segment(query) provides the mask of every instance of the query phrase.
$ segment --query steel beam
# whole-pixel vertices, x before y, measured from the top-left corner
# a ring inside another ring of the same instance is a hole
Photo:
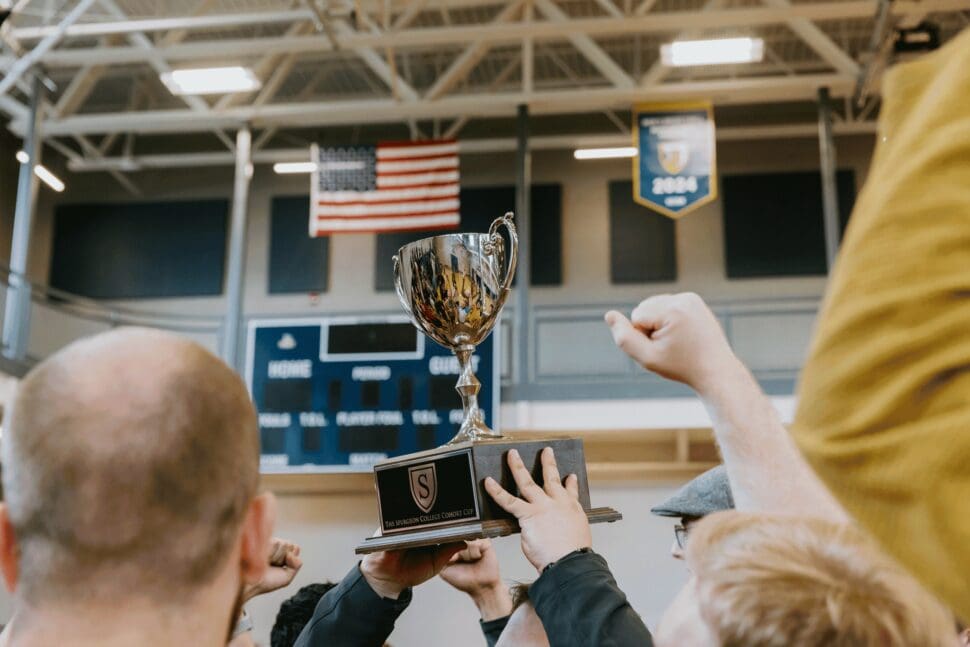
[[[239,27],[243,26],[285,23],[312,20],[313,12],[308,9],[275,11],[229,14],[217,14],[201,16],[181,16],[95,22],[70,25],[62,36],[68,38],[86,38],[119,34],[128,34],[175,30],[194,30]],[[14,28],[11,32],[19,41],[29,41],[43,38],[53,33],[56,28],[47,26]]]
[[[877,8],[876,0],[847,0],[838,2],[800,3],[787,7],[755,7],[704,12],[688,11],[653,13],[644,16],[576,18],[563,22],[541,21],[478,25],[466,24],[447,27],[424,27],[379,34],[360,32],[338,38],[341,48],[382,47],[435,49],[438,45],[468,43],[482,40],[494,43],[513,43],[530,36],[538,40],[560,40],[571,35],[584,34],[590,37],[676,32],[683,29],[702,29],[741,26],[749,27],[785,23],[798,17],[813,20],[833,20],[871,17]],[[44,64],[53,67],[75,67],[91,64],[113,64],[149,62],[157,55],[169,61],[250,56],[255,50],[261,54],[322,53],[334,51],[333,43],[316,35],[251,39],[230,39],[192,42],[160,47],[149,53],[137,47],[83,48],[49,51],[41,59]],[[892,4],[891,12],[896,17],[923,12],[950,12],[970,9],[970,0],[925,0],[921,2],[898,0]]]
[[[9,288],[6,296],[0,349],[5,357],[22,361],[26,356],[29,331],[30,307],[30,286],[25,279],[29,254],[33,215],[38,187],[38,182],[33,170],[38,163],[42,149],[38,128],[42,88],[39,78],[34,77],[30,102],[30,116],[22,148],[30,158],[20,165],[11,243]]]
[[[55,114],[60,117],[76,112],[96,85],[98,80],[107,72],[109,66],[86,66],[75,74],[68,87],[62,94],[55,108]],[[188,33],[185,29],[179,29],[167,33],[156,43],[160,46],[175,44],[185,39]],[[102,46],[114,46],[123,41],[122,35],[109,35],[103,41]],[[214,0],[204,0],[195,8],[193,18],[210,8]],[[139,21],[124,20],[120,24],[130,26]],[[109,12],[113,9],[125,15],[119,7],[108,7]],[[139,32],[135,28],[132,32]]]
[[[522,91],[528,93],[534,91],[535,63],[535,44],[532,38],[523,38],[521,50],[521,71]],[[530,22],[534,19],[534,3],[530,0],[525,4],[523,20]],[[497,87],[494,79],[490,84],[491,87]]]
[[[416,101],[419,97],[417,91],[401,77],[395,74],[387,60],[370,47],[357,47],[352,49],[374,73],[390,88],[396,90],[401,99],[408,101]],[[333,20],[333,26],[338,37],[351,35],[356,33],[345,20]],[[371,32],[381,33],[378,29]]]
[[[643,16],[650,12],[650,10],[654,7],[658,0],[642,0],[634,10],[633,13],[634,16]]]
[[[18,101],[9,96],[5,95],[0,97],[0,110],[6,113],[14,120],[25,122],[29,119],[29,109]]]
[[[229,366],[239,369],[238,354],[238,341],[242,315],[248,212],[248,196],[250,179],[252,174],[251,147],[251,132],[247,125],[237,131],[236,145],[234,186],[230,232],[227,279],[227,297],[222,340],[222,357]]]
[[[624,13],[614,4],[613,0],[595,0],[596,4],[602,8],[608,15],[618,18],[624,17]]]
[[[224,128],[234,129],[245,123],[261,128],[270,126],[309,127],[326,125],[405,122],[410,119],[513,116],[518,104],[529,104],[531,114],[557,114],[601,111],[605,109],[621,108],[644,98],[646,92],[641,88],[578,88],[567,90],[450,95],[434,101],[398,102],[390,98],[355,101],[306,102],[234,107],[220,112],[198,113],[188,110],[158,110],[121,113],[81,114],[44,122],[44,134],[57,137],[81,134],[124,132],[148,133],[195,132]],[[664,100],[714,97],[714,102],[721,105],[784,101],[815,100],[817,88],[828,86],[834,96],[843,96],[852,91],[855,79],[841,75],[817,75],[761,77],[663,84],[647,90],[651,99]],[[15,123],[13,129],[22,128],[22,124]]]
[[[143,193],[130,179],[117,169],[105,169],[109,174],[124,188],[133,196],[138,197],[142,197]],[[81,147],[88,159],[98,160],[103,158],[101,151],[83,136],[77,135],[73,137]],[[72,157],[69,161],[76,159]],[[49,143],[53,143],[52,139]]]
[[[833,135],[832,113],[828,88],[819,88],[818,93],[818,132],[820,155],[820,169],[822,182],[823,216],[827,265],[830,272],[835,262],[839,246],[840,237],[840,219],[838,199],[836,150]]]
[[[527,105],[518,105],[517,110],[515,220],[518,236],[518,257],[517,278],[515,290],[514,331],[516,367],[514,374],[516,384],[523,385],[531,383],[531,358],[530,354],[531,342],[530,316],[531,240],[531,207],[530,202],[531,180],[531,154],[529,146],[529,111]]]
[[[77,4],[64,17],[51,33],[46,36],[28,53],[18,58],[6,72],[4,77],[0,82],[0,96],[6,94],[17,82],[24,73],[41,60],[44,55],[57,44],[68,28],[74,23],[88,10],[95,0],[78,0]]]
[[[99,65],[87,65],[74,74],[68,86],[61,95],[53,109],[54,115],[61,117],[75,113],[89,95],[109,66]]]
[[[144,171],[155,169],[221,166],[233,166],[236,157],[228,152],[203,152],[144,155],[131,158],[117,157],[98,159],[82,159],[75,154],[69,161],[68,168],[73,172],[91,172],[111,170]],[[768,126],[718,128],[716,134],[718,142],[784,139],[818,139],[818,123]],[[530,137],[530,150],[563,150],[587,147],[612,147],[629,145],[629,134],[611,133],[600,134],[537,136]],[[459,142],[459,150],[462,155],[486,154],[516,151],[517,142],[516,138],[489,138],[485,139],[464,139]],[[308,161],[308,148],[288,148],[255,151],[252,155],[253,164]],[[846,122],[833,125],[833,134],[839,136],[875,135],[876,121]],[[454,133],[449,130],[442,136],[453,137]]]
[[[444,95],[456,84],[466,77],[488,52],[491,46],[487,41],[480,39],[473,42],[453,60],[449,67],[442,73],[438,77],[425,94],[425,100],[431,100],[436,99]],[[522,6],[522,0],[516,0],[505,7],[494,19],[491,24],[501,24],[509,22]]]
[[[505,82],[512,73],[520,64],[525,65],[524,56],[510,59],[504,68],[489,83],[489,91],[493,90],[500,85]],[[470,119],[466,116],[454,119],[443,134],[443,139],[454,139]],[[525,78],[522,83],[525,85]]]
[[[264,81],[257,98],[273,95],[292,70],[297,59],[295,55],[266,55],[250,67],[256,77]],[[249,92],[237,92],[224,95],[215,102],[214,109],[218,111],[233,105],[241,105],[243,99],[256,91]],[[291,26],[287,31],[285,36],[298,35],[312,29],[312,25],[305,23],[298,23]],[[264,103],[265,99],[259,102]],[[264,90],[268,91],[264,95]]]
[[[150,32],[203,30],[311,21],[316,17],[311,8],[239,13],[219,13],[211,15],[201,15],[174,16],[140,19],[89,22],[71,25],[62,36],[67,39]],[[17,27],[10,32],[19,41],[31,41],[40,39],[52,33],[57,28],[50,26]],[[427,3],[427,0],[416,0],[408,3],[393,25],[395,29],[401,29],[411,23]],[[486,2],[479,0],[463,0],[454,4],[462,6],[489,5],[500,4],[501,0]],[[349,7],[337,8],[338,13],[349,16],[351,11]]]
[[[146,62],[160,75],[168,73],[173,70],[152,42],[144,33],[137,32],[127,34],[127,39],[137,48],[145,52],[150,56]],[[209,112],[209,105],[198,96],[188,95],[180,95],[179,98],[195,112]],[[101,6],[118,18],[127,18],[126,14],[117,4],[115,0],[99,0]]]
[[[785,24],[813,50],[836,70],[841,73],[855,75],[859,74],[860,68],[857,62],[831,39],[827,34],[811,21],[805,18],[794,18]],[[790,7],[792,3],[788,0],[762,0],[766,5],[781,8]]]
[[[411,0],[408,6],[395,20],[393,24],[393,30],[399,30],[408,27],[413,21],[424,9],[429,0]]]
[[[197,8],[193,15],[171,16],[131,20],[92,21],[72,26],[65,35],[66,39],[87,38],[115,34],[161,32],[174,31],[179,32],[294,22],[313,19],[313,12],[309,9],[294,9],[232,13],[222,13],[200,16]],[[387,4],[392,12],[401,14],[397,20],[405,24],[394,24],[395,29],[404,27],[408,21],[401,18],[413,11],[415,2],[411,0],[397,0],[387,3],[383,0],[344,2],[331,3],[328,7],[328,15],[348,17],[356,10],[372,13],[383,10]],[[51,33],[54,27],[45,26],[13,28],[10,33],[16,40],[37,40]],[[435,5],[452,8],[485,7],[505,4],[503,0],[435,0]],[[15,8],[13,13],[20,11]]]
[[[199,30],[254,25],[287,23],[313,19],[313,12],[307,8],[281,11],[266,11],[247,13],[228,13],[200,16],[192,15],[144,19],[95,22],[74,25],[64,34],[65,38],[86,38],[113,34],[140,33],[175,30]],[[56,27],[41,26],[15,28],[9,33],[18,40],[37,40],[51,33]],[[494,6],[504,4],[501,0],[436,0],[435,5],[448,8]],[[921,4],[935,5],[931,2],[903,1],[898,9],[903,14],[918,13]],[[642,17],[652,9],[657,0],[642,0],[632,13],[634,17]],[[928,8],[923,12],[964,11],[966,6],[956,6],[951,3]],[[400,0],[392,5],[392,11],[402,11],[404,15],[413,10],[413,0]],[[367,11],[381,10],[384,6],[382,0],[372,3],[364,3]],[[337,12],[349,16],[353,8],[352,4],[336,7]],[[594,0],[613,16],[613,12],[605,8],[607,0]],[[409,21],[405,20],[400,24],[394,24],[395,30],[405,27]],[[874,14],[875,5],[873,1],[868,17]],[[825,20],[825,16],[806,17],[817,20]],[[848,17],[837,15],[833,19]],[[670,31],[677,30],[675,25]]]
[[[673,72],[674,68],[664,65],[660,59],[658,54],[658,58],[645,73],[641,76],[640,85],[646,87],[650,87],[662,82]],[[701,13],[714,11],[720,9],[726,4],[726,0],[708,0],[700,10]],[[671,39],[674,41],[692,39],[701,31],[697,29],[687,29],[680,32]]]
[[[571,44],[606,78],[616,87],[631,87],[635,85],[633,80],[622,67],[615,62],[606,52],[587,35],[583,34],[571,34],[567,36]],[[556,23],[570,22],[569,16],[564,12],[551,0],[534,0],[536,8],[550,21]]]

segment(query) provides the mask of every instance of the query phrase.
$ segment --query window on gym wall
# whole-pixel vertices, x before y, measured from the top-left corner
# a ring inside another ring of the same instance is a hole
[[[49,282],[53,287],[92,298],[125,299],[206,296],[221,295],[223,288],[228,210],[228,200],[216,200],[58,205],[55,211]]]
[[[530,286],[562,285],[562,247],[561,184],[538,184],[531,187],[531,238],[530,245],[531,277]],[[515,186],[508,185],[489,187],[462,187],[460,192],[461,210],[461,226],[455,232],[487,232],[492,221],[507,212],[515,210]],[[450,232],[439,231],[387,233],[377,235],[375,265],[375,290],[380,291],[394,290],[392,258],[404,244],[423,238]]]
[[[817,171],[791,173],[751,174],[725,176],[722,181],[722,207],[727,278],[742,278],[825,275],[827,270],[824,236],[821,177]],[[855,200],[855,179],[853,170],[838,170],[837,185],[841,227],[843,231]]]
[[[618,284],[676,281],[677,276],[677,262],[675,232],[675,221],[635,202],[632,196],[632,182],[627,180],[609,182],[610,226],[610,263],[611,283]]]
[[[271,202],[270,252],[269,263],[269,294],[327,292],[328,286],[330,237],[310,237],[308,233],[309,211],[309,195],[296,196],[275,196]]]

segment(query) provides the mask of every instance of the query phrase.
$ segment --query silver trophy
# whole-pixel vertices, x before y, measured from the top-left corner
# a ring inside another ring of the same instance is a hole
[[[396,292],[415,326],[432,339],[455,353],[461,368],[457,386],[463,406],[463,420],[457,435],[445,446],[386,459],[373,466],[381,528],[380,535],[366,539],[355,548],[358,554],[435,545],[476,538],[501,536],[520,531],[516,519],[493,503],[483,485],[489,476],[513,493],[518,489],[506,465],[508,452],[515,448],[538,482],[543,482],[539,456],[544,447],[552,447],[562,474],[576,474],[579,500],[591,523],[614,521],[622,517],[615,509],[591,507],[582,439],[574,438],[506,438],[487,427],[477,399],[481,384],[474,374],[472,358],[476,347],[493,331],[508,294],[516,266],[518,241],[511,212],[491,223],[488,233],[448,234],[428,238],[404,245],[393,259]],[[509,232],[511,247],[506,256],[505,242],[499,231],[504,226]]]
[[[393,259],[395,286],[398,297],[416,327],[439,344],[452,350],[460,363],[461,371],[456,387],[463,405],[463,421],[457,434],[448,444],[503,437],[487,426],[477,398],[481,385],[474,373],[471,359],[475,349],[493,330],[509,293],[516,266],[518,242],[512,211],[492,222],[487,234],[472,233],[439,235],[410,243],[402,247]],[[511,248],[506,265],[505,242],[498,230],[503,226],[507,229],[511,242]]]

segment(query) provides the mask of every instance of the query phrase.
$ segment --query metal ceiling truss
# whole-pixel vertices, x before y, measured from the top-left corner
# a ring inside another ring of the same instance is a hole
[[[40,128],[45,138],[66,137],[69,143],[55,142],[74,170],[110,170],[132,193],[138,190],[120,174],[146,165],[129,163],[134,134],[212,132],[229,151],[193,154],[195,162],[230,157],[234,143],[225,131],[247,125],[262,130],[254,145],[255,160],[275,154],[265,148],[281,130],[347,124],[407,123],[414,137],[423,137],[416,122],[433,120],[433,132],[453,137],[473,118],[511,117],[519,104],[527,104],[534,115],[602,112],[621,131],[626,126],[612,111],[639,101],[708,98],[722,105],[814,101],[818,88],[828,87],[833,98],[851,97],[880,0],[353,0],[293,0],[278,11],[239,11],[264,4],[221,0],[166,4],[179,14],[138,15],[146,6],[134,0],[83,0],[41,25],[16,15],[4,26],[6,40],[17,45],[20,56],[0,55],[0,111],[9,116],[11,131],[23,133],[27,117],[21,76],[37,64],[59,84]],[[658,45],[671,39],[753,34],[766,39],[765,63],[680,70],[666,67],[659,61]],[[262,82],[260,90],[208,100],[198,96],[179,96],[180,108],[153,78],[174,68],[220,64],[247,64]],[[909,24],[929,15],[948,22],[949,36],[965,24],[970,0],[895,0],[889,8],[892,20]],[[124,158],[107,157],[120,135],[126,135]],[[857,125],[849,113],[841,132]],[[103,135],[97,146],[89,137]]]
[[[75,157],[68,160],[68,169],[77,172],[123,171],[128,172],[167,168],[187,167],[232,166],[236,158],[229,152],[162,154],[106,158],[97,160]],[[814,123],[795,124],[772,126],[717,128],[717,139],[722,142],[764,139],[810,139],[818,137],[818,125]],[[586,147],[627,146],[630,142],[629,134],[603,134],[599,135],[578,135],[534,136],[530,138],[529,147],[532,151],[551,150],[567,150]],[[515,137],[459,140],[459,152],[463,155],[483,154],[515,151],[517,144]],[[255,152],[252,157],[253,164],[307,161],[309,149],[304,148],[282,148]],[[833,132],[838,136],[871,135],[876,132],[876,123],[872,121],[843,121],[833,125]]]

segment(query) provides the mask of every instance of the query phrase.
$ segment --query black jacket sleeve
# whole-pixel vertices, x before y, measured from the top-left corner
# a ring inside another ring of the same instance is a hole
[[[358,566],[354,567],[340,583],[325,594],[317,604],[312,617],[295,642],[294,647],[381,647],[394,628],[395,621],[409,604],[412,596],[411,589],[405,589],[397,600],[380,597],[370,586],[364,578]]]
[[[652,637],[642,620],[631,607],[624,594],[618,587],[604,558],[593,552],[570,554],[546,570],[530,587],[530,598],[545,628],[551,647],[652,647]]]
[[[488,621],[480,620],[480,625],[486,640],[487,647],[494,647],[505,628],[508,622],[510,616],[505,616]]]

